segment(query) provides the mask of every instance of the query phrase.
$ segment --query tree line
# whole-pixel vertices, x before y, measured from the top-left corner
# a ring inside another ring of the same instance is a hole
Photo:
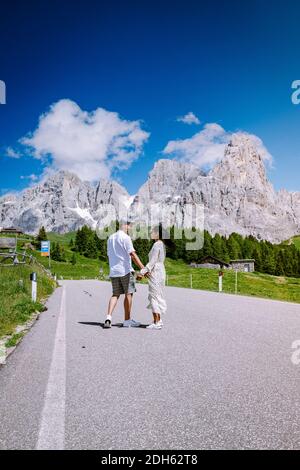
[[[204,231],[203,238],[203,247],[195,251],[190,251],[186,250],[186,243],[191,240],[185,238],[184,233],[181,239],[176,239],[176,230],[173,226],[170,230],[170,239],[166,242],[167,257],[176,260],[183,260],[189,264],[193,262],[199,263],[208,255],[213,256],[225,262],[238,259],[255,259],[255,270],[259,272],[280,276],[285,276],[300,277],[300,251],[292,244],[280,243],[282,244],[273,244],[267,241],[259,240],[252,236],[248,236],[244,237],[237,233],[233,233],[228,237],[217,234],[213,236],[207,231]],[[103,261],[107,261],[106,245],[106,240],[99,238],[96,232],[88,226],[84,226],[76,232],[75,240],[71,240],[69,246],[75,256],[71,262],[76,263],[76,253],[92,259],[98,259]],[[138,238],[133,242],[135,248],[143,263],[147,262],[149,252],[153,242],[149,239],[144,239]],[[51,254],[52,258],[58,261],[62,261],[66,258],[64,249],[58,242],[52,246]],[[41,235],[46,236],[45,232]]]

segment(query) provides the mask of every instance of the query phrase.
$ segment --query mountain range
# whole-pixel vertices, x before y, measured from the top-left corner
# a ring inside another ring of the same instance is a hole
[[[95,228],[99,220],[104,218],[104,205],[109,204],[118,211],[128,209],[133,220],[141,220],[138,208],[142,205],[147,210],[153,204],[159,204],[166,208],[170,207],[175,223],[187,204],[195,205],[199,204],[204,206],[204,226],[212,234],[228,235],[234,231],[244,235],[250,235],[273,242],[279,242],[300,233],[300,192],[276,191],[267,176],[264,160],[254,142],[247,134],[239,133],[233,135],[225,150],[223,158],[209,172],[205,173],[192,164],[169,159],[163,159],[156,162],[145,183],[141,187],[135,196],[129,195],[125,188],[116,182],[102,179],[96,184],[83,181],[76,175],[65,171],[59,171],[41,182],[18,193],[8,194],[0,198],[0,227],[18,226],[28,233],[36,233],[42,225],[48,230],[62,233],[75,230],[86,224]]]

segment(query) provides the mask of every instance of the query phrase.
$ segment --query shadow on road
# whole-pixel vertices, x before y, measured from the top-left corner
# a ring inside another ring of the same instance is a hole
[[[102,327],[103,330],[104,328],[104,323],[96,322],[78,322],[79,324],[91,326],[95,326]],[[117,324],[112,324],[112,327],[123,328],[123,323],[115,323]],[[137,328],[145,328],[149,325],[142,324]]]

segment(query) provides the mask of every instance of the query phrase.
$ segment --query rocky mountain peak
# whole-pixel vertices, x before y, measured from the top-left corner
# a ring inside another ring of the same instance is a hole
[[[249,234],[272,241],[282,241],[300,232],[300,192],[276,191],[268,180],[265,165],[266,152],[260,140],[247,134],[238,133],[233,135],[225,150],[222,160],[206,175],[198,168],[191,164],[174,160],[163,159],[156,162],[147,180],[142,186],[135,197],[129,195],[125,188],[116,182],[102,179],[95,185],[83,181],[76,175],[67,171],[61,171],[51,175],[42,182],[19,193],[0,198],[0,227],[18,226],[30,233],[36,233],[42,224],[49,231],[65,232],[77,229],[85,224],[95,227],[102,218],[105,204],[112,204],[117,212],[123,208],[129,209],[132,219],[147,222],[151,203],[163,204],[164,208],[169,208],[173,218],[172,223],[177,224],[183,214],[186,203],[204,205],[205,218],[204,223],[208,231],[225,235],[235,232],[245,235]],[[139,211],[141,204],[144,209],[141,216]],[[140,220],[143,215],[148,217],[144,220]]]
[[[237,133],[232,135],[231,139],[225,150],[224,156],[220,162],[211,170],[210,175],[226,184],[236,188],[237,187],[256,189],[260,191],[269,191],[273,192],[273,188],[267,177],[265,164],[262,153],[261,143],[252,136],[244,133]]]
[[[174,160],[162,159],[155,163],[154,168],[150,171],[147,182],[139,189],[137,196],[140,202],[144,200],[150,200],[154,201],[161,199],[162,195],[166,196],[170,199],[177,197],[185,190],[189,187],[192,182],[199,176],[203,174],[200,169],[191,164]]]

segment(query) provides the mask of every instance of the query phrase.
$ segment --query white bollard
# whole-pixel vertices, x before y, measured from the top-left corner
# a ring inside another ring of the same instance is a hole
[[[194,275],[190,274],[190,288],[193,289],[193,276]]]
[[[235,274],[235,294],[237,294],[238,288],[238,272],[236,269]]]
[[[222,292],[223,290],[223,273],[221,272],[219,272],[219,292]]]
[[[30,275],[30,279],[32,282],[32,301],[35,302],[37,301],[37,273],[33,272]]]

